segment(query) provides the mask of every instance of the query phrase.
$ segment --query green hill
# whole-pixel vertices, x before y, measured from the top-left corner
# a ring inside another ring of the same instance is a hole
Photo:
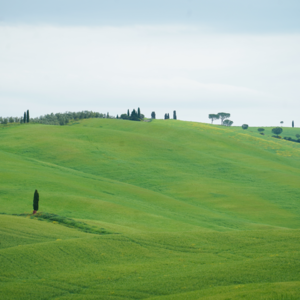
[[[113,119],[90,119],[63,126],[31,124],[0,126],[0,158],[1,162],[0,183],[0,292],[2,299],[295,299],[300,297],[299,247],[300,219],[300,144],[272,137],[271,128],[265,128],[265,135],[260,135],[255,128],[243,129],[172,120],[155,120],[151,122],[136,122]],[[36,188],[40,194],[40,211],[45,214],[57,214],[64,220],[73,219],[79,227],[69,227],[65,222],[40,220],[31,216],[33,193]],[[300,132],[299,128],[283,128],[282,136],[294,136]]]

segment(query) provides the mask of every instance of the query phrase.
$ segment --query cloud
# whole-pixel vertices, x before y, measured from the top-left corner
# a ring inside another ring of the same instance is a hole
[[[164,110],[177,108],[185,111],[185,119],[189,119],[196,111],[206,110],[214,112],[225,110],[244,110],[257,108],[270,111],[276,107],[282,109],[289,105],[295,110],[300,108],[298,102],[300,94],[298,86],[300,65],[300,35],[261,35],[217,34],[196,26],[165,26],[91,27],[23,26],[1,26],[0,31],[1,40],[0,55],[0,103],[4,106],[3,115],[18,115],[28,108],[28,103],[37,109],[30,114],[35,115],[65,110],[90,109],[106,112],[108,108],[112,109],[111,114],[121,113],[122,109],[139,106],[148,109]],[[23,101],[24,105],[20,112],[16,112],[16,102],[20,106]]]

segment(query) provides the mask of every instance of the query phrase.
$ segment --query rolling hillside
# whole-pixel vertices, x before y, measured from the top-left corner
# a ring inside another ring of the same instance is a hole
[[[113,119],[88,119],[65,126],[30,124],[0,127],[0,266],[0,292],[4,299],[244,299],[300,299],[300,255],[299,251],[300,217],[300,144],[273,138],[270,128],[266,128],[264,137],[254,128],[247,129],[169,120],[155,120],[151,122],[136,122]],[[48,222],[31,217],[33,192],[37,188],[40,194],[40,211],[83,222],[94,229],[105,228],[105,234],[95,234],[68,227],[58,221]],[[282,136],[293,136],[300,132],[299,128],[284,128]]]

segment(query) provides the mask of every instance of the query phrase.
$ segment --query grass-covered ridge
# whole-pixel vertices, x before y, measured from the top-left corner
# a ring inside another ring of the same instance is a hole
[[[16,126],[0,126],[0,157],[1,161],[0,188],[1,211],[10,214],[31,214],[33,191],[38,188],[40,195],[40,209],[50,215],[58,215],[91,228],[121,234],[115,235],[97,235],[61,225],[8,215],[0,215],[0,241],[0,265],[6,266],[0,271],[0,291],[9,299],[121,299],[230,299],[268,299],[299,299],[299,265],[300,191],[300,144],[273,138],[271,128],[265,128],[265,135],[260,135],[255,127],[247,129],[169,120],[154,120],[150,122],[134,122],[112,119],[91,119],[61,127],[35,124]],[[285,137],[300,133],[298,128],[284,128]]]
[[[54,214],[41,212],[37,212],[36,214],[14,214],[14,215],[28,218],[32,219],[36,219],[42,221],[46,221],[51,222],[54,224],[59,224],[67,227],[76,229],[87,233],[100,234],[107,234],[108,232],[103,228],[97,228],[97,226],[91,226],[83,222],[69,218],[68,218]]]

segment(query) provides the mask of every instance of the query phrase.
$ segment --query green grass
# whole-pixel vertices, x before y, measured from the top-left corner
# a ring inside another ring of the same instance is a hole
[[[38,220],[51,222],[54,224],[58,224],[72,228],[74,228],[88,233],[99,234],[105,234],[109,233],[102,228],[100,229],[96,227],[98,226],[91,226],[83,222],[61,216],[54,214],[39,212],[38,212],[34,214],[13,214],[17,216],[28,217],[31,219],[36,219]]]
[[[300,299],[300,264],[299,245],[300,223],[300,144],[272,137],[271,128],[265,128],[265,135],[260,135],[255,127],[247,129],[169,120],[155,120],[151,122],[136,122],[108,119],[89,119],[67,126],[54,126],[33,124],[0,126],[0,214],[0,299],[225,299]],[[40,192],[40,212],[36,217],[31,216],[34,189]],[[282,136],[296,136],[300,128],[283,128]]]

